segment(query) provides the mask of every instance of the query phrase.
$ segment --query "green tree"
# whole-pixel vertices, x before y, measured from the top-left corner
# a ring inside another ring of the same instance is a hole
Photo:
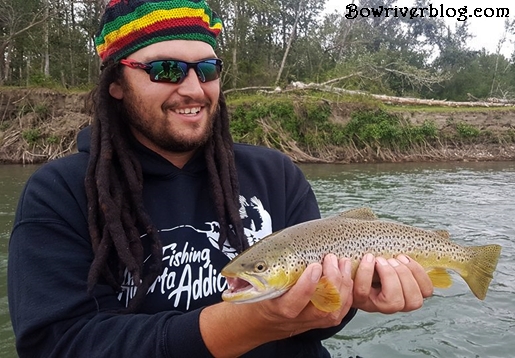
[[[17,47],[15,42],[26,42],[21,37],[29,36],[35,29],[43,24],[47,21],[48,17],[44,12],[44,8],[39,0],[3,0],[0,4],[0,52],[1,56],[0,67],[0,84],[8,83],[12,81],[12,62],[13,58],[16,54]]]
[[[496,54],[470,50],[466,45],[471,37],[467,21],[460,22],[453,28],[446,26],[440,17],[418,17],[374,16],[350,18],[345,7],[339,12],[322,14],[326,0],[209,0],[210,5],[224,21],[224,30],[219,39],[218,55],[224,59],[223,88],[270,87],[277,84],[283,87],[294,81],[324,83],[381,94],[462,100],[491,97],[510,98],[515,90],[515,51],[509,60],[501,52],[515,35],[515,22],[506,21],[505,35],[499,42]],[[106,0],[0,0],[0,84],[25,85],[89,86],[97,81],[100,64],[95,50],[94,39]],[[362,0],[358,6],[368,8],[397,7],[397,0]],[[429,0],[415,0],[413,6],[428,7]],[[346,5],[350,7],[358,1],[352,0]]]
[[[514,87],[513,76],[497,76],[496,71],[496,67],[504,68],[506,73],[512,67],[507,59],[501,55],[487,53],[484,49],[481,51],[475,51],[461,52],[454,50],[453,52],[447,51],[445,55],[445,61],[451,68],[452,77],[447,81],[443,82],[440,88],[435,89],[435,98],[462,101],[473,100],[484,100],[490,97],[505,98],[508,93],[514,93]],[[492,91],[492,84],[494,80],[495,86]]]

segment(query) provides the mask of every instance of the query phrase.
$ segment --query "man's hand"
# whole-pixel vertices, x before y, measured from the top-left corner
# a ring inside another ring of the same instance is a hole
[[[353,283],[351,276],[351,262],[347,259],[337,259],[335,255],[329,254],[324,259],[323,264],[315,263],[308,266],[294,286],[283,295],[277,298],[254,303],[238,304],[223,302],[203,309],[200,316],[200,330],[206,346],[214,356],[227,357],[238,356],[264,343],[293,336],[312,329],[333,327],[339,324],[352,307]],[[338,289],[342,304],[340,308],[332,312],[324,312],[316,308],[310,301],[322,276]]]
[[[351,279],[351,262],[347,259],[338,259],[334,254],[328,254],[324,259],[323,264],[313,264],[309,265],[297,282],[290,290],[280,297],[272,300],[262,301],[263,312],[268,320],[277,322],[281,322],[283,328],[287,330],[289,336],[294,335],[316,328],[326,328],[339,325],[352,306],[353,283]],[[342,306],[334,312],[324,312],[317,309],[309,302],[314,293],[318,282],[323,275],[339,290]]]
[[[357,269],[354,282],[353,307],[369,312],[391,313],[400,312],[406,312],[418,309],[422,306],[424,298],[431,296],[433,292],[433,286],[431,281],[423,267],[413,260],[404,255],[400,255],[395,258],[387,259],[380,257],[375,258],[372,254],[366,254],[362,260]],[[374,271],[376,271],[380,281],[379,285],[373,284]]]

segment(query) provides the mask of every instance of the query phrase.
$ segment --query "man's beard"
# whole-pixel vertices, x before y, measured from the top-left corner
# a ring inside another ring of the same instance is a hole
[[[135,98],[131,96],[131,98],[125,98],[122,105],[122,116],[128,123],[132,127],[163,150],[176,153],[189,152],[197,149],[205,145],[212,135],[214,118],[217,112],[211,113],[210,112],[207,125],[202,136],[197,138],[187,138],[181,137],[178,133],[169,131],[169,124],[164,128],[159,121],[155,122],[151,118],[149,119],[147,113],[141,113],[140,106],[138,106],[139,101]],[[211,103],[206,103],[204,108],[211,108]]]

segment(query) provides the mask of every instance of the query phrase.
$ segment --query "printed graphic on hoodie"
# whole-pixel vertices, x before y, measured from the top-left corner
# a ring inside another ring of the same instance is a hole
[[[163,244],[163,270],[147,291],[146,307],[168,307],[175,310],[187,311],[211,304],[219,300],[220,295],[226,287],[226,280],[219,272],[229,260],[236,256],[236,250],[226,242],[220,251],[218,244],[220,224],[216,221],[202,223],[197,227],[187,224],[158,230]],[[265,209],[258,198],[253,197],[249,200],[240,195],[240,213],[244,226],[244,231],[250,246],[272,232],[271,216]],[[121,292],[118,297],[126,306],[135,294],[137,289],[133,281],[132,275],[126,270]]]

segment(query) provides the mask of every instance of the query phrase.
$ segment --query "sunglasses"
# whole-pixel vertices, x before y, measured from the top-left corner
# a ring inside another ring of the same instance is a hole
[[[218,79],[222,70],[223,62],[221,59],[208,59],[196,62],[188,62],[170,59],[166,60],[157,60],[146,63],[139,62],[129,59],[123,59],[119,62],[126,66],[137,69],[141,69],[148,73],[150,78],[150,81],[155,82],[172,83],[177,84],[181,83],[187,75],[190,68],[193,68],[199,79],[203,83]]]

